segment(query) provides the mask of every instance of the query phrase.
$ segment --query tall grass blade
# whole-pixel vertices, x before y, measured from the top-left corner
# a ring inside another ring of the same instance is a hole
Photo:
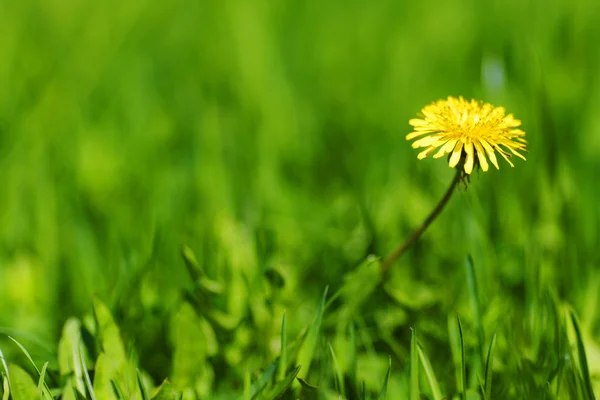
[[[172,387],[168,379],[165,379],[157,390],[152,400],[166,400],[183,399],[183,393],[175,391]]]
[[[301,370],[301,366],[298,366],[292,370],[284,379],[279,381],[269,392],[265,397],[267,399],[271,399],[275,400],[281,398],[287,391],[291,386],[294,380],[297,376],[300,370]]]
[[[586,390],[584,386],[584,382],[579,370],[576,368],[575,363],[577,359],[577,355],[572,345],[567,346],[568,353],[568,357],[570,364],[565,366],[565,370],[571,372],[564,375],[565,381],[563,385],[563,392],[569,399],[588,400],[584,395]]]
[[[492,337],[488,351],[485,367],[484,395],[485,400],[491,400],[491,394],[493,371],[493,353],[495,348],[496,336],[495,332]]]
[[[193,282],[198,282],[204,274],[203,270],[198,262],[193,250],[186,245],[183,245],[181,249],[181,253],[184,263],[189,274]]]
[[[252,388],[251,377],[250,373],[247,369],[244,376],[244,397],[243,395],[244,400],[251,400],[252,398]]]
[[[564,321],[563,314],[560,310],[559,303],[556,293],[552,290],[548,290],[546,293],[546,297],[550,308],[554,323],[555,347],[553,349],[557,355],[565,354],[564,348],[565,330],[562,323]],[[553,394],[556,398],[560,398],[561,386],[563,381],[565,360],[565,357],[558,357],[558,362],[556,374],[553,380],[555,382],[555,389]]]
[[[580,371],[583,381],[585,390],[587,394],[587,398],[594,400],[595,396],[593,390],[586,354],[585,347],[581,333],[580,327],[576,317],[571,310],[570,315],[571,321],[575,330],[578,356]]]
[[[71,376],[73,390],[82,394],[86,392],[79,352],[79,344],[82,340],[81,335],[81,324],[79,320],[75,318],[70,318],[65,322],[58,346],[58,370],[61,375],[73,375]]]
[[[281,333],[281,338],[280,355],[278,365],[277,380],[282,380],[286,377],[287,361],[287,336],[286,329],[287,331],[286,324],[286,314],[285,311],[282,318]]]
[[[92,383],[90,378],[88,369],[85,361],[83,345],[84,344],[80,343],[79,348],[79,355],[82,367],[83,367],[83,372],[87,389],[91,400],[96,400],[96,398]]]
[[[36,365],[31,356],[24,346],[19,342],[17,340],[10,336],[7,337],[12,340],[20,349],[24,354],[36,371],[38,375],[38,377],[41,377],[41,372]],[[49,399],[53,399],[50,390],[48,386],[44,380],[42,380],[42,390],[43,396]]]
[[[125,395],[124,395],[122,390],[120,386],[116,380],[115,379],[111,379],[110,382],[111,385],[114,393],[117,397],[119,400],[124,399],[122,400],[126,399]]]
[[[143,382],[143,377],[142,379],[141,373],[139,369],[136,369],[137,381],[139,389],[141,394],[142,400],[150,400],[150,399],[145,386]]]
[[[383,386],[379,394],[378,399],[379,400],[384,400],[386,399],[388,384],[391,372],[391,355],[389,358],[388,367]]]
[[[2,400],[9,400],[10,394],[10,386],[8,376],[4,374],[2,374],[3,378],[3,393]]]
[[[43,366],[41,372],[39,376],[38,385],[38,390],[40,393],[40,399],[44,399],[44,392],[45,378],[47,368],[49,363],[47,361]],[[52,396],[48,397],[52,400],[53,398]]]
[[[261,375],[257,381],[252,385],[250,392],[250,398],[253,398],[263,391],[267,385],[271,380],[275,374],[277,367],[277,363],[273,361]]]
[[[464,338],[462,326],[460,320],[460,318],[457,314],[457,324],[459,333],[461,362],[460,367],[460,385],[459,390],[461,394],[461,399],[466,400],[467,379],[466,376],[466,365],[464,343]]]
[[[411,328],[412,331],[411,336],[410,366],[410,379],[409,384],[410,400],[420,400],[419,381],[419,360],[418,351],[417,334],[415,328]]]
[[[474,315],[475,326],[478,334],[479,354],[481,369],[484,365],[484,352],[485,334],[482,319],[482,309],[474,265],[471,255],[468,255],[466,259],[466,271],[469,296]]]
[[[349,328],[349,339],[348,372],[349,380],[355,393],[358,393],[359,386],[357,380],[357,365],[356,348],[357,348],[355,327],[354,323],[350,323]]]
[[[419,358],[424,370],[427,377],[434,400],[440,400],[444,397],[441,392],[439,383],[436,377],[432,367],[430,361],[423,350],[420,344],[418,346]]]
[[[305,396],[305,398],[311,399],[316,398],[320,398],[321,392],[319,391],[321,387],[314,385],[310,384],[303,379],[304,378],[296,377],[296,379],[300,384],[302,388],[302,392]]]
[[[35,383],[29,374],[23,369],[17,365],[11,363],[10,367],[11,373],[11,400],[30,400],[39,398],[39,393],[35,384]]]
[[[461,365],[460,336],[458,332],[457,319],[450,315],[448,317],[448,332],[449,338],[452,357],[455,381],[455,386],[459,392],[462,384],[462,378],[460,373]]]
[[[299,365],[303,365],[299,375],[300,378],[305,379],[308,375],[312,361],[314,357],[318,342],[323,314],[328,290],[327,286],[324,291],[323,295],[316,314],[304,340],[298,352],[296,364]]]
[[[9,383],[10,385],[10,375],[7,363],[5,358],[1,349],[0,350],[0,359],[4,372],[5,376],[6,376]]]
[[[341,396],[345,397],[345,388],[344,377],[342,372],[340,368],[333,348],[330,342],[329,344],[329,348],[332,359],[333,371],[336,390]]]

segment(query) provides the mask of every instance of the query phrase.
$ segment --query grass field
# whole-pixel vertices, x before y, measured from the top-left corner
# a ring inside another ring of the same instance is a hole
[[[600,74],[600,5],[594,1],[371,1],[194,0],[0,1],[0,334],[3,399],[117,399],[591,399],[600,394]],[[449,95],[480,99],[504,107],[522,121],[528,143],[527,160],[473,174],[467,190],[462,186],[422,238],[381,278],[379,260],[410,235],[434,207],[455,174],[445,160],[419,159],[404,136],[412,130],[408,123],[426,104]]]

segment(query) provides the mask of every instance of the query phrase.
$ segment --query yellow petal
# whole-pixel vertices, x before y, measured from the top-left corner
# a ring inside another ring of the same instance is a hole
[[[504,118],[504,122],[506,125],[514,127],[519,126],[521,125],[521,121],[514,118],[513,114],[509,114]]]
[[[437,148],[434,146],[430,146],[425,150],[419,153],[417,157],[420,161],[421,160],[425,158],[434,150]]]
[[[467,155],[464,167],[467,174],[471,174],[471,173],[473,169],[474,162],[473,149],[473,145],[471,141],[468,141],[464,146],[465,151]]]
[[[512,166],[510,167],[514,167],[514,165],[510,160],[511,155],[509,154],[498,146],[498,145],[494,144],[494,149],[498,151],[498,153]]]
[[[490,160],[495,167],[499,170],[499,166],[497,162],[497,159],[495,155],[494,150],[488,142],[484,139],[480,139],[480,141],[482,145],[486,151]]]
[[[454,168],[458,163],[460,159],[462,151],[463,144],[461,141],[457,141],[456,145],[450,158],[449,163],[450,168]]]
[[[443,145],[440,149],[433,157],[434,158],[439,158],[445,155],[446,154],[451,152],[455,145],[458,140],[459,139],[451,139]]]
[[[487,160],[485,156],[485,153],[481,145],[478,141],[475,141],[474,144],[478,157],[479,163],[481,167],[484,172],[488,171],[489,167]]]
[[[412,147],[415,148],[422,147],[426,147],[434,145],[440,139],[440,135],[433,135],[418,140],[412,144]]]
[[[415,127],[420,126],[428,125],[429,123],[428,121],[421,119],[410,119],[409,122],[409,124]]]
[[[505,146],[515,155],[519,157],[524,160],[526,160],[526,158],[515,150],[512,146],[507,146],[509,145]]]
[[[430,134],[435,131],[415,131],[413,132],[412,132],[407,135],[406,136],[406,140],[411,140],[419,136],[425,135],[426,134]]]

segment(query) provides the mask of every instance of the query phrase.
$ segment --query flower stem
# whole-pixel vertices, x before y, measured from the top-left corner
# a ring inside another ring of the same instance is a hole
[[[380,270],[382,275],[386,274],[393,263],[398,260],[403,253],[417,241],[426,229],[435,219],[441,212],[450,198],[462,177],[462,168],[457,167],[455,176],[443,197],[432,212],[427,218],[411,235],[406,241],[402,243],[390,254],[385,259],[381,265]]]

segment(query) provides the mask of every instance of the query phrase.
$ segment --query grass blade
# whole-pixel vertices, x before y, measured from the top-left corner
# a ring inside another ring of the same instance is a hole
[[[562,324],[563,319],[559,306],[559,302],[555,293],[551,289],[547,293],[554,321],[554,330],[556,346],[555,350],[557,354],[564,354],[564,328]],[[556,398],[560,398],[561,384],[563,380],[564,364],[564,357],[561,357],[558,362],[557,374],[555,379],[556,383],[554,395]]]
[[[119,400],[124,399],[126,399],[125,395],[124,395],[122,390],[120,386],[116,380],[112,379],[111,378],[110,382],[114,393],[117,397]]]
[[[336,390],[341,396],[345,397],[345,390],[344,377],[342,371],[340,370],[338,362],[333,348],[330,342],[329,344],[329,348],[332,359],[334,378]]]
[[[461,391],[460,390],[462,383],[462,378],[460,373],[461,365],[460,336],[459,338],[457,323],[457,319],[449,314],[448,319],[448,332],[453,363],[455,379],[455,386],[457,391]]]
[[[279,381],[270,391],[265,397],[268,399],[272,399],[274,400],[278,399],[286,393],[286,392],[291,386],[298,374],[302,366],[297,366],[294,370],[289,373],[287,377],[284,377],[284,379]]]
[[[320,398],[320,387],[310,384],[303,379],[304,378],[297,377],[296,379],[300,384],[302,388],[302,391],[305,396],[305,398],[310,399],[315,399]]]
[[[496,337],[496,333],[492,337],[489,348],[486,361],[485,368],[484,394],[484,400],[491,400],[491,393],[493,370],[493,354],[495,347]]]
[[[302,369],[298,377],[305,379],[308,375],[313,358],[317,347],[320,331],[321,323],[328,290],[327,286],[324,291],[323,295],[316,314],[304,340],[298,352],[296,364],[298,365],[302,365]]]
[[[388,384],[391,372],[391,355],[389,358],[389,363],[383,386],[379,394],[378,399],[379,400],[384,400],[386,399],[387,391]]]
[[[482,310],[480,298],[475,271],[474,264],[471,256],[468,254],[466,261],[466,271],[469,296],[474,315],[475,326],[478,334],[480,366],[483,368],[484,364],[484,352],[485,334],[482,319]]]
[[[136,368],[137,377],[137,381],[139,388],[141,394],[142,400],[150,400],[150,399],[143,381],[140,370]]]
[[[251,377],[250,373],[247,369],[244,376],[244,400],[251,400],[252,398],[251,389],[252,391]]]
[[[459,390],[461,394],[461,399],[466,400],[466,391],[467,387],[466,376],[466,365],[464,343],[464,339],[462,326],[460,320],[460,318],[457,314],[457,324],[459,333],[461,362],[460,369],[460,385]]]
[[[410,399],[413,400],[420,400],[419,381],[419,364],[418,351],[417,334],[415,328],[411,328],[412,331],[411,336],[410,366],[410,381],[409,385]]]
[[[2,364],[2,366],[4,370],[5,375],[10,385],[10,375],[7,363],[5,358],[1,349],[0,350],[0,360]],[[6,391],[5,392],[6,394]]]
[[[258,380],[252,385],[250,392],[250,398],[253,398],[263,391],[264,389],[271,380],[276,372],[277,364],[276,362],[272,362],[262,374]]]
[[[165,379],[161,384],[159,388],[156,390],[156,394],[152,398],[152,400],[164,400],[183,399],[183,393],[175,391],[171,385],[168,379]]]
[[[4,374],[2,374],[3,376],[3,393],[2,400],[9,400],[10,392],[10,386],[8,377]]]
[[[184,263],[189,274],[193,282],[198,282],[200,278],[205,274],[203,270],[198,262],[193,250],[186,245],[183,245],[181,249],[181,253]]]
[[[427,377],[434,400],[440,400],[444,397],[441,392],[439,384],[429,360],[422,348],[420,344],[418,346],[418,350],[420,361],[423,367]]]
[[[32,377],[23,369],[17,365],[10,363],[11,377],[11,399],[16,400],[29,400],[39,398],[39,393]]]
[[[82,340],[81,331],[81,322],[75,318],[69,318],[64,325],[58,346],[58,370],[61,375],[68,375],[72,374],[73,390],[82,394],[86,392],[79,352],[79,344]]]
[[[91,380],[89,374],[87,366],[85,360],[83,348],[83,344],[81,343],[80,342],[79,349],[79,353],[81,364],[83,368],[83,370],[86,386],[91,399],[92,400],[96,400],[95,392],[94,392]]]
[[[42,376],[41,372],[36,365],[31,356],[24,346],[19,342],[17,340],[10,336],[7,337],[12,340],[20,349],[23,352],[38,374],[39,378],[40,377]],[[42,380],[42,390],[43,396],[47,397],[49,399],[53,399],[50,390],[48,386],[44,380]]]
[[[580,370],[582,377],[585,389],[588,399],[595,399],[590,376],[585,349],[585,345],[584,345],[579,324],[576,317],[571,310],[570,316],[575,332],[576,336],[577,348],[579,363]]]
[[[577,360],[577,354],[569,341],[568,352],[568,357],[572,364],[564,369],[571,373],[565,374],[565,381],[563,385],[563,391],[569,399],[588,400],[584,395],[586,390],[584,386],[584,382],[579,370],[576,368],[575,364]],[[567,330],[573,330],[571,325],[567,326]],[[566,335],[570,335],[571,332],[568,331]],[[565,324],[568,324],[568,321],[564,320]]]
[[[349,345],[348,366],[348,371],[349,381],[352,387],[350,390],[353,390],[357,395],[359,386],[356,378],[357,374],[357,368],[356,345],[356,336],[355,327],[354,323],[350,323],[349,328]]]
[[[278,369],[277,378],[279,381],[284,379],[286,375],[287,363],[287,345],[286,322],[286,314],[285,311],[282,318],[281,335],[281,344],[279,361],[278,365]]]
[[[40,399],[44,399],[44,392],[43,387],[45,384],[45,377],[47,368],[49,363],[47,362],[43,365],[38,382],[38,390],[40,393]],[[49,399],[53,399],[52,395]]]

